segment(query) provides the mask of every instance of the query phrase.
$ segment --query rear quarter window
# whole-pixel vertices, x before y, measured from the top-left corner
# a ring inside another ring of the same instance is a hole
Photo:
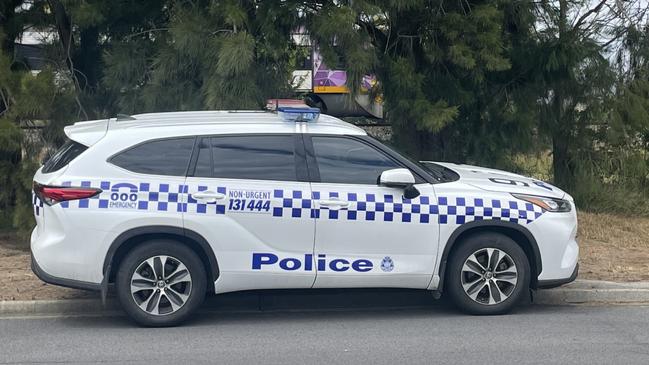
[[[130,148],[115,155],[109,159],[110,163],[133,172],[145,174],[176,176],[185,176],[190,161],[195,139],[194,137],[184,137],[168,139],[148,141]]]
[[[72,161],[85,151],[86,151],[88,147],[82,144],[71,140],[69,140],[58,150],[44,163],[42,171],[44,173],[49,173],[57,171],[68,165]]]

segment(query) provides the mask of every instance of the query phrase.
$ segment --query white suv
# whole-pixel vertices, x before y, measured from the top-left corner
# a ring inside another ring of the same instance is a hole
[[[312,109],[284,108],[277,113],[212,111],[147,114],[77,123],[64,129],[70,140],[34,175],[34,206],[37,225],[31,237],[32,269],[43,281],[63,286],[103,291],[113,284],[124,310],[140,324],[156,326],[178,324],[201,304],[206,292],[219,293],[253,289],[306,288],[395,287],[447,291],[460,309],[473,314],[506,313],[531,288],[555,286],[574,280],[578,269],[577,220],[572,197],[552,185],[511,173],[465,165],[412,161],[368,136],[363,130]]]

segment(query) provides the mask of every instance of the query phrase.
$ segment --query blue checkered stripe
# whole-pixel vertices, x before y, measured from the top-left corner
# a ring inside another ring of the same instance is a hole
[[[112,183],[109,181],[103,181],[99,182],[85,181],[75,182],[67,181],[62,183],[62,186],[100,187],[102,193],[92,198],[61,202],[61,208],[91,208],[106,209],[116,207],[112,204],[126,203],[131,204],[132,209],[150,211],[186,212],[188,204],[182,201],[182,194],[188,193],[188,185],[180,184],[159,183],[155,184],[142,182],[143,183]],[[113,194],[120,196],[126,194],[124,200],[118,199],[112,199]],[[124,189],[125,185],[132,186],[136,190]],[[117,208],[123,208],[126,206],[117,206]],[[131,196],[137,199],[132,200]]]
[[[313,200],[301,190],[287,190],[275,189],[273,192],[273,204],[277,201],[281,202],[281,206],[274,205],[272,208],[272,215],[275,217],[310,218],[318,218],[319,211],[315,208]]]
[[[471,221],[488,219],[509,221],[520,224],[528,224],[540,217],[545,212],[539,207],[524,201],[441,196],[435,203],[429,196],[421,196],[411,200],[388,194],[340,192],[324,192],[314,191],[310,195],[300,190],[273,189],[271,211],[272,217],[308,218],[336,220],[417,223],[464,224]],[[89,199],[61,202],[61,208],[126,208],[147,211],[186,212],[196,214],[211,214],[222,215],[227,213],[226,200],[218,203],[201,203],[188,194],[189,186],[184,184],[155,183],[122,183],[79,181],[74,186],[89,187],[97,186],[103,190],[102,194]],[[317,207],[315,202],[321,199],[348,201],[350,206],[336,210],[325,207]],[[199,185],[196,190],[201,191],[213,189],[222,194],[227,194],[226,186],[216,186]],[[43,202],[33,194],[33,205],[37,217],[42,210]],[[62,186],[72,186],[72,181],[66,181]],[[184,194],[187,198],[186,202],[182,199]]]
[[[414,199],[402,199],[389,194],[368,194],[329,192],[324,193],[316,191],[312,192],[312,200],[305,197],[301,191],[294,191],[274,190],[274,197],[282,200],[282,207],[273,207],[273,216],[298,218],[305,217],[334,220],[395,222],[410,223],[428,223],[436,221],[441,224],[463,224],[471,221],[488,219],[509,221],[520,224],[528,224],[540,217],[543,213],[542,209],[530,203],[521,201],[457,197],[439,197],[437,203],[432,202],[430,197],[424,195]],[[336,210],[315,206],[315,201],[321,199],[338,199],[350,202],[349,207]]]
[[[366,193],[368,194],[330,192],[324,193],[316,191],[312,193],[315,200],[321,199],[336,199],[349,202],[349,207],[338,210],[329,209],[325,207],[321,207],[322,213],[317,213],[317,218],[320,218],[333,220],[344,219],[352,221],[372,221],[395,222],[410,222],[429,223],[434,212],[430,203],[429,197],[425,196],[410,200],[403,200],[399,197],[389,194],[378,194]]]
[[[197,214],[225,214],[226,210],[226,205],[220,202],[216,203],[203,203],[195,199],[189,193],[188,198],[188,202],[186,203],[185,212]],[[226,187],[222,186],[219,186],[215,189],[217,193],[226,194]],[[196,190],[199,192],[208,190],[208,189],[212,188],[205,185],[199,185]]]
[[[34,211],[35,216],[39,216],[41,211],[42,211],[43,206],[43,202],[32,190],[32,203]]]
[[[438,216],[438,222],[441,224],[462,224],[467,222],[487,219],[508,221],[513,223],[524,224],[531,223],[542,215],[544,211],[539,207],[530,203],[522,201],[476,198],[454,197],[439,197],[436,208]]]

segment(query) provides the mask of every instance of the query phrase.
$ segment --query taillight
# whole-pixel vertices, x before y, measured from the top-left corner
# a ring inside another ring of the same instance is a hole
[[[44,202],[49,205],[53,205],[60,202],[74,200],[90,198],[99,194],[103,191],[97,188],[83,187],[74,187],[52,186],[42,185],[34,182],[33,187],[34,193]]]

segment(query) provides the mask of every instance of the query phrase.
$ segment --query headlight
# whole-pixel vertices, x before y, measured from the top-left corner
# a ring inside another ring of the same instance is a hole
[[[561,199],[539,196],[522,194],[518,194],[512,193],[511,195],[517,198],[528,202],[538,206],[547,211],[554,212],[571,212],[571,205],[569,201]]]

